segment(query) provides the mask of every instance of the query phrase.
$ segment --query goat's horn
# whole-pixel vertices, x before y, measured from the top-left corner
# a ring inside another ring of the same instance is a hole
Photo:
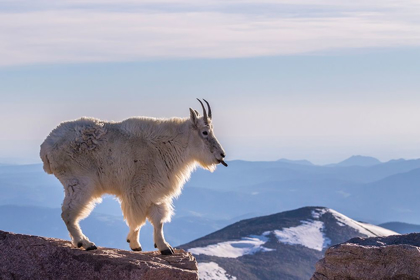
[[[203,104],[202,101],[197,98],[197,99],[200,103],[202,107],[203,111],[203,115],[205,123],[207,124],[208,122],[208,118],[207,113]]]
[[[208,116],[211,120],[212,119],[212,115],[211,108],[208,102],[204,99],[202,99],[206,102],[208,109]]]

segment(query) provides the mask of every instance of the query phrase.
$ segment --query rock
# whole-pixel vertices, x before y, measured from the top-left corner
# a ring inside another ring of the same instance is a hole
[[[136,252],[100,247],[96,250],[90,251],[74,248],[70,242],[58,239],[16,234],[0,231],[0,279],[134,279],[151,280],[161,279],[198,280],[198,270],[196,260],[191,254],[181,250],[175,250],[175,255],[164,256],[157,252]]]
[[[386,237],[354,238],[344,243],[328,248],[325,254],[325,257],[316,264],[316,271],[310,280],[343,279],[411,279],[420,279],[420,233],[413,233],[404,235],[395,235]]]

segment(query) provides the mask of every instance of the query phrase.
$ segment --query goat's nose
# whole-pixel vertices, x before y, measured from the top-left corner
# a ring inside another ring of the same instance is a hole
[[[222,153],[220,154],[223,159],[225,156],[225,155],[226,154]]]

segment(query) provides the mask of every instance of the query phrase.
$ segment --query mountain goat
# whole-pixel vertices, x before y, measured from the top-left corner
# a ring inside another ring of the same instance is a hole
[[[190,118],[157,119],[146,117],[130,118],[121,122],[107,122],[92,118],[83,118],[62,123],[50,133],[41,146],[40,154],[45,172],[55,175],[64,187],[65,197],[62,206],[62,217],[68,229],[73,245],[88,250],[98,249],[82,232],[78,221],[88,216],[103,194],[111,194],[118,197],[125,220],[129,227],[127,242],[133,251],[142,251],[139,241],[139,230],[148,218],[154,228],[154,245],[164,255],[173,254],[173,249],[165,240],[163,232],[163,222],[169,222],[173,213],[172,199],[180,195],[183,184],[188,180],[192,171],[199,165],[213,172],[218,164],[228,165],[224,162],[225,152],[215,136],[213,131],[211,107],[206,100],[208,115],[202,102],[198,100],[203,108],[203,116],[190,108]]]

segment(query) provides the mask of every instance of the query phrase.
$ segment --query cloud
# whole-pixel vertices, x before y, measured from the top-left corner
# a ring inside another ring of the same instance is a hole
[[[46,63],[71,63],[190,58],[221,58],[248,57],[301,54],[365,48],[416,47],[420,45],[420,5],[413,1],[401,1],[397,4],[393,1],[338,1],[332,6],[329,1],[262,1],[203,1],[198,3],[180,0],[152,1],[122,1],[115,5],[115,1],[100,0],[80,1],[45,1],[40,0],[31,2],[23,1],[0,1],[0,66]]]

